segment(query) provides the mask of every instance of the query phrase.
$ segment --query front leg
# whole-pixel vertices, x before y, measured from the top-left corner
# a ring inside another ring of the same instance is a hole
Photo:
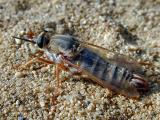
[[[41,58],[41,56],[42,56],[44,52],[40,50],[38,51],[34,54],[31,54],[31,58],[28,62],[23,65],[19,66],[20,71],[21,70],[26,69],[26,68],[34,63],[39,62],[39,63],[43,63],[48,65],[49,64],[54,64],[54,62],[47,59]]]

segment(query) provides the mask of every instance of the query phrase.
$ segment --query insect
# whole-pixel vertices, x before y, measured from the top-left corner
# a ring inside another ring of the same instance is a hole
[[[15,38],[27,41],[37,45],[37,46],[43,50],[44,51],[39,53],[45,54],[47,59],[41,58],[34,55],[39,61],[49,64],[56,64],[56,72],[55,72],[58,81],[61,81],[59,77],[61,71],[64,70],[69,71],[70,75],[70,77],[86,77],[90,79],[104,87],[121,94],[130,98],[132,98],[136,99],[140,97],[140,92],[142,91],[146,91],[148,88],[148,83],[144,78],[130,70],[125,67],[121,66],[117,64],[114,64],[104,57],[101,56],[92,48],[95,47],[98,49],[103,49],[101,47],[80,41],[74,37],[69,35],[56,35],[51,37],[49,33],[46,31],[38,35],[39,36],[32,40],[16,37],[14,35],[14,39]],[[59,84],[62,82],[58,82]]]

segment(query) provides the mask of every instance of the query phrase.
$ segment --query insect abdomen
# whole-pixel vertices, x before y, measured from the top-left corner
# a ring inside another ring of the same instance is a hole
[[[97,54],[87,49],[83,49],[80,53],[80,55],[74,60],[80,62],[80,66],[81,68],[86,70],[93,75],[104,82],[112,86],[118,87],[118,88],[122,87],[125,80],[129,80],[131,75],[132,75],[127,69],[120,67],[116,65],[114,65],[105,60]]]

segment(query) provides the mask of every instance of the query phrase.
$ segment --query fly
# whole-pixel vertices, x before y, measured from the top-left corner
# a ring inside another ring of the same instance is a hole
[[[51,37],[49,33],[46,31],[38,35],[39,36],[32,40],[16,37],[12,37],[15,38],[23,40],[35,44],[40,48],[43,50],[38,52],[33,56],[39,61],[49,64],[56,64],[56,71],[55,69],[56,79],[57,79],[59,84],[63,81],[59,78],[59,76],[62,70],[68,71],[70,73],[70,77],[74,78],[81,77],[89,78],[90,79],[104,87],[123,95],[128,97],[136,99],[140,97],[140,92],[145,91],[148,89],[148,82],[142,77],[139,74],[135,73],[126,67],[122,66],[118,64],[113,64],[109,59],[102,57],[95,49],[91,48],[94,47],[98,49],[106,49],[89,43],[87,43],[80,41],[74,37],[69,35],[56,35]],[[38,56],[41,55],[44,54],[48,58],[46,59]]]

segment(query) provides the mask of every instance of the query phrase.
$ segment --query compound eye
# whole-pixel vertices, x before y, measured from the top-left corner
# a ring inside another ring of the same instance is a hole
[[[50,40],[48,35],[45,33],[43,33],[39,35],[36,42],[38,46],[38,47],[43,48],[48,45]]]

